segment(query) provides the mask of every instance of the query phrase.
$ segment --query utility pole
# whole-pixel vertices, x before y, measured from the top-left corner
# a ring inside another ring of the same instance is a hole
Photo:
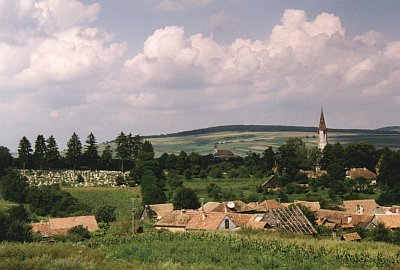
[[[132,232],[134,235],[136,231],[135,229],[136,225],[135,227],[135,200],[136,200],[135,198],[131,198],[132,204]]]

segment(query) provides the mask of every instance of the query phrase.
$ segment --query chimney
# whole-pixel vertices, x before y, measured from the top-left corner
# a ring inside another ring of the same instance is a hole
[[[224,212],[227,213],[228,211],[227,210],[227,206],[225,202],[224,205]]]
[[[356,213],[359,214],[364,214],[364,209],[362,205],[358,204],[357,205]]]
[[[186,213],[186,210],[185,209],[181,209],[180,214],[182,215]]]
[[[203,211],[202,213],[202,221],[204,221],[206,217],[205,213]]]
[[[347,219],[347,223],[350,224],[352,223],[352,216],[348,216]]]

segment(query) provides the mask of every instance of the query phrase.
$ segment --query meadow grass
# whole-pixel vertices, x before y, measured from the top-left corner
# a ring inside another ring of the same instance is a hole
[[[214,200],[208,196],[207,191],[207,187],[212,183],[214,183],[221,187],[223,191],[231,191],[235,194],[243,194],[244,196],[248,196],[251,194],[257,194],[257,186],[261,184],[264,181],[259,179],[253,178],[223,178],[219,179],[213,178],[209,178],[207,179],[197,179],[184,182],[184,186],[188,187],[195,191],[199,198],[204,198],[205,203],[206,202]],[[259,194],[261,198],[262,194]]]
[[[95,210],[103,206],[107,205],[116,207],[117,220],[126,220],[131,218],[132,210],[132,198],[135,198],[135,205],[140,205],[141,202],[139,198],[140,194],[140,188],[138,187],[130,188],[132,187],[81,187],[77,188],[63,188],[67,191],[70,192],[73,197],[77,198],[79,202],[86,204],[90,206]]]

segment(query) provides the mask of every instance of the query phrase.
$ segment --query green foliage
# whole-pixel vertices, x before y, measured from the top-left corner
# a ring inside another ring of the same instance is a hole
[[[143,176],[141,181],[141,185],[142,201],[143,205],[162,203],[166,201],[165,195],[156,176],[153,171],[149,170],[146,170]]]
[[[348,168],[361,168],[365,167],[372,171],[375,171],[375,167],[378,161],[379,157],[378,152],[373,145],[363,142],[357,142],[359,143],[350,144],[345,148],[346,164]]]
[[[0,242],[5,240],[15,242],[28,242],[32,241],[31,228],[29,224],[29,216],[26,210],[23,205],[18,205],[20,206],[15,206],[11,207],[8,211],[4,212],[0,212]]]
[[[80,239],[81,240],[89,239],[91,236],[91,235],[87,228],[86,228],[81,225],[79,225],[72,228],[68,231],[68,234],[70,234],[78,236]]]
[[[207,187],[207,193],[209,197],[213,198],[214,201],[221,201],[222,197],[222,188],[218,185],[214,183],[210,183]]]
[[[95,216],[96,216],[97,221],[102,222],[108,223],[116,221],[116,215],[115,211],[116,207],[114,206],[108,205],[104,205],[97,209]]]
[[[35,143],[34,151],[33,156],[36,167],[37,168],[40,170],[43,168],[46,157],[45,158],[46,152],[46,143],[45,139],[43,135],[38,135],[36,140]]]
[[[382,155],[379,161],[378,166],[379,173],[378,180],[379,183],[385,184],[391,187],[400,186],[400,151],[394,151],[387,148],[382,150]]]
[[[49,168],[57,168],[60,164],[60,155],[56,141],[53,135],[51,135],[46,141],[46,150],[45,157],[47,164]]]
[[[199,199],[192,189],[184,187],[180,187],[175,191],[173,199],[173,205],[174,209],[196,209],[200,207]]]
[[[67,149],[66,158],[71,166],[72,164],[74,171],[81,161],[82,157],[82,144],[77,134],[74,132],[67,144]]]
[[[10,151],[7,147],[1,146],[0,147],[0,177],[4,175],[5,174],[7,169],[11,166],[13,158],[12,157]]]
[[[289,202],[289,200],[288,196],[285,192],[285,191],[281,189],[281,191],[280,189],[277,193],[277,198],[280,202],[285,203]]]
[[[28,139],[24,136],[23,136],[19,143],[18,150],[18,154],[20,162],[22,162],[22,168],[25,169],[27,165],[31,162],[32,155],[32,151],[31,144]]]
[[[29,190],[27,198],[27,202],[31,204],[31,210],[37,214],[43,216],[48,215],[61,217],[71,215],[78,212],[81,214],[86,213],[90,213],[91,210],[89,206],[82,204],[78,203],[77,199],[73,198],[71,194],[65,191],[61,190],[58,185],[51,185],[53,186],[31,187]]]
[[[99,161],[98,146],[95,137],[92,132],[88,135],[88,136],[86,141],[84,142],[86,143],[85,148],[84,155],[86,162],[88,165],[90,169],[92,169],[96,168],[97,164],[98,159]]]
[[[289,176],[289,178],[293,178],[299,171],[301,169],[305,169],[307,166],[307,150],[304,143],[301,138],[290,138],[287,142],[278,148],[277,159],[278,166],[280,171],[283,172]]]
[[[25,202],[28,190],[28,183],[27,179],[19,174],[18,175],[15,171],[9,170],[6,175],[0,178],[1,189],[2,193],[4,199],[15,202],[19,203],[23,203]]]

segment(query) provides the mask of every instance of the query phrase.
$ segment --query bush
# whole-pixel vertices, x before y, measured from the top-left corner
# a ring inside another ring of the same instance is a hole
[[[173,200],[173,203],[174,209],[196,209],[200,207],[200,204],[197,196],[192,189],[184,187],[179,187],[175,192]]]
[[[89,239],[91,236],[91,235],[87,228],[86,228],[81,225],[79,225],[74,227],[69,230],[68,234],[72,235],[76,235],[80,237],[77,237],[81,240]]]

